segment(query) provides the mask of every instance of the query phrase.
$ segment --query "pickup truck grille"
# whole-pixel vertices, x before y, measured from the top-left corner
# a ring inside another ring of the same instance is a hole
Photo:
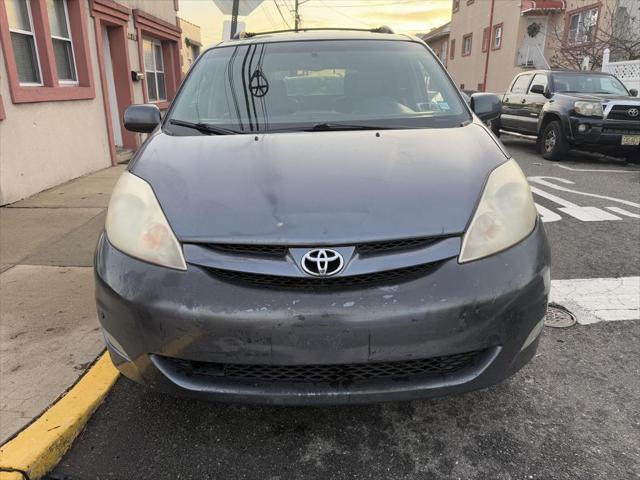
[[[634,120],[640,122],[640,117],[631,117],[627,114],[628,110],[635,108],[640,108],[640,106],[630,105],[614,105],[608,115],[606,119],[613,120],[621,120],[632,121]]]

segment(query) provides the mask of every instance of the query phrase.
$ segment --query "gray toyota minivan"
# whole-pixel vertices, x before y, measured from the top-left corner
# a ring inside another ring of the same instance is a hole
[[[160,390],[225,401],[285,404],[332,404],[407,399],[462,392],[490,386],[512,375],[534,356],[543,324],[550,283],[550,250],[526,180],[518,165],[483,123],[500,113],[500,100],[492,94],[473,94],[468,105],[432,51],[419,39],[378,29],[371,31],[319,30],[246,34],[206,50],[192,68],[163,119],[155,105],[134,105],[126,111],[124,121],[128,130],[151,133],[115,186],[95,258],[97,310],[112,361],[125,376]]]

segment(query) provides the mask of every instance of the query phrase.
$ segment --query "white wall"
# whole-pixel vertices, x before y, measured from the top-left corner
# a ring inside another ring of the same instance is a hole
[[[86,19],[93,76],[96,94],[95,99],[51,102],[12,104],[3,54],[0,48],[0,89],[7,118],[0,122],[0,205],[11,203],[79,176],[110,166],[109,148],[95,44],[95,33],[92,19],[88,14]]]

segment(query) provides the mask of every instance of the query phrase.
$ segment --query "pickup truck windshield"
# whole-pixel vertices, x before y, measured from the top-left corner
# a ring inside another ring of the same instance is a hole
[[[554,91],[560,93],[590,93],[607,94],[625,96],[629,96],[630,94],[622,83],[613,76],[597,74],[554,73]]]
[[[421,44],[409,41],[337,40],[260,43],[220,47],[207,51],[190,73],[163,127],[175,135],[189,135],[238,133],[298,130],[317,130],[373,128],[439,128],[456,127],[471,117],[454,87],[433,55]]]

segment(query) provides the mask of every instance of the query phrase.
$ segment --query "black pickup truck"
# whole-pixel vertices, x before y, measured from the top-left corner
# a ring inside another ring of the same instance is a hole
[[[592,150],[613,151],[635,163],[640,162],[640,99],[636,90],[629,90],[614,76],[606,73],[583,71],[568,71],[539,70],[525,72],[516,76],[503,97],[501,117],[489,125],[497,136],[501,132],[535,136],[543,157],[552,160],[562,160],[570,148],[588,148]]]

